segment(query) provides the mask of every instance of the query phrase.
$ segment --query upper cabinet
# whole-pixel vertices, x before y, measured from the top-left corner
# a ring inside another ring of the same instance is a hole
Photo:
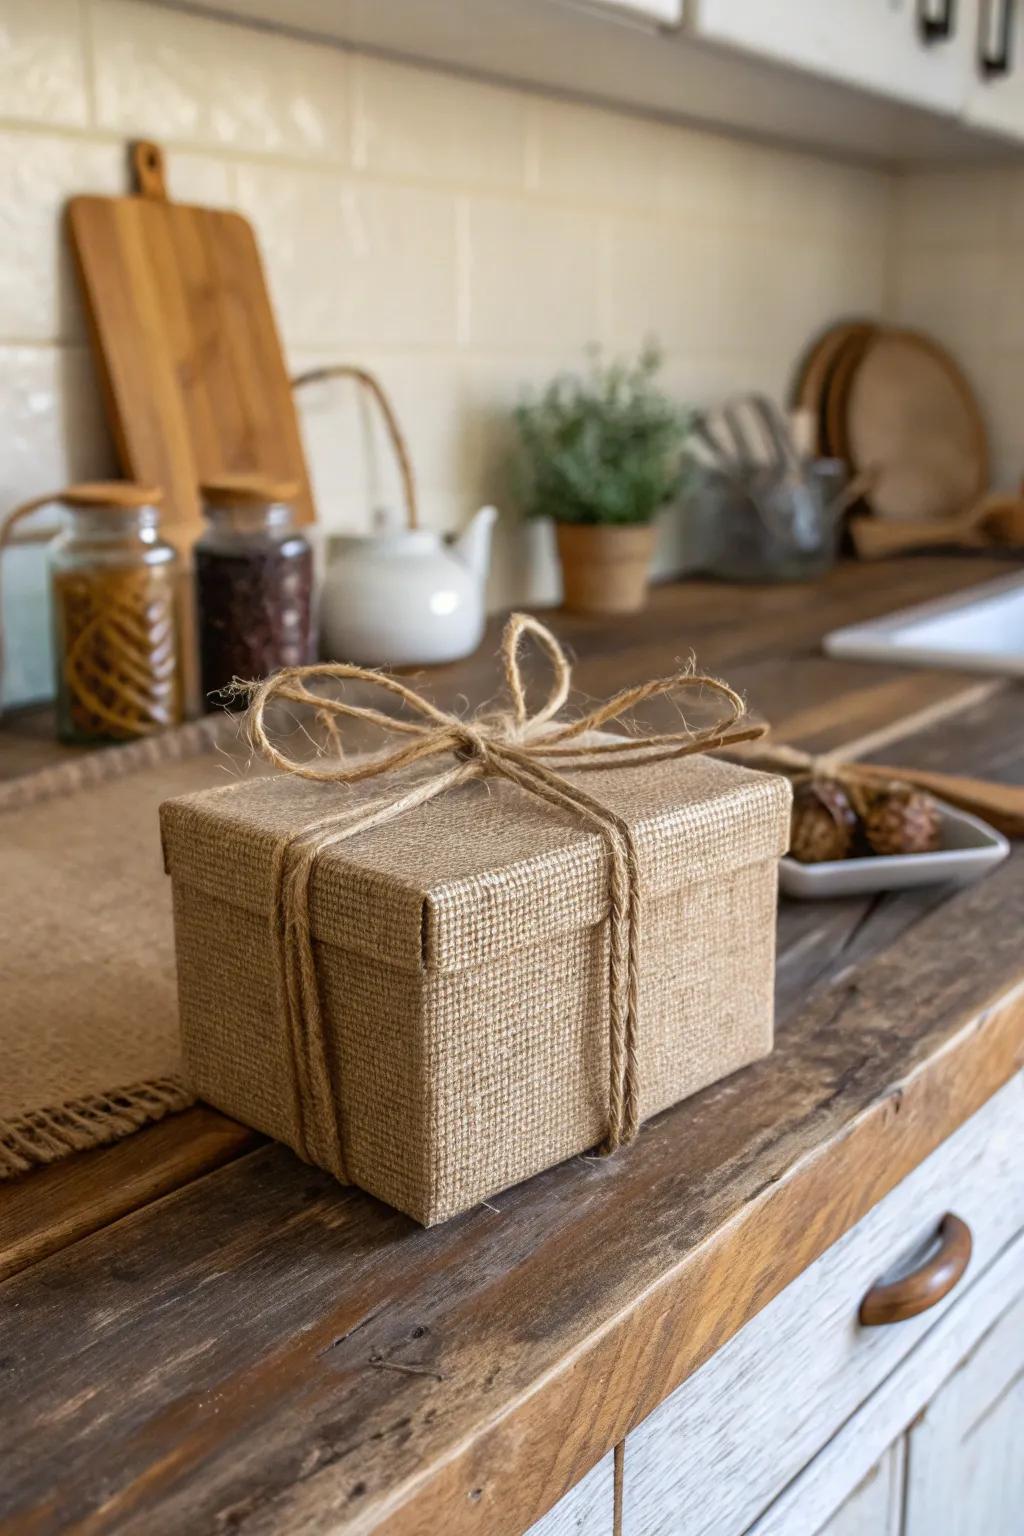
[[[822,78],[829,78],[954,120],[966,146],[977,129],[1024,142],[1024,7],[1019,0],[828,0],[828,5],[799,0],[690,0],[685,12],[685,23],[692,37]]]
[[[591,5],[608,10],[617,11],[625,17],[631,16],[664,26],[678,26],[683,18],[684,0],[570,0],[570,3],[577,3],[583,5]]]
[[[686,19],[695,36],[944,114],[958,114],[964,102],[973,61],[977,0],[830,0],[824,4],[817,0],[691,0]]]
[[[360,47],[673,118],[899,165],[1006,158],[1019,153],[1024,136],[1024,0],[386,0],[191,0],[191,8],[243,17]]]
[[[1019,0],[979,0],[977,20],[977,43],[965,104],[965,119],[970,124],[1024,139],[1024,15]]]

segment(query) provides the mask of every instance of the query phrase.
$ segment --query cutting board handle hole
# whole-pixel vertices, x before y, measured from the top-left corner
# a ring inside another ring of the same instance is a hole
[[[163,151],[159,145],[151,141],[138,141],[132,145],[131,156],[137,192],[144,197],[159,199],[167,199]]]

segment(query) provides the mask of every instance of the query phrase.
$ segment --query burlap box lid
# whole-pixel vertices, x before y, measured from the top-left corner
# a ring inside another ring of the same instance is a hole
[[[282,1017],[274,872],[276,851],[295,829],[364,792],[358,787],[315,784],[285,773],[171,800],[160,808],[165,856],[173,887],[182,1035],[187,1073],[202,1098],[429,1225],[602,1141],[607,1122],[609,1086],[608,850],[599,831],[495,778],[462,785],[388,823],[321,852],[312,877],[309,907],[328,1083],[316,1080]],[[706,757],[587,772],[585,789],[630,824],[641,873],[639,1068],[641,1113],[647,1117],[768,1052],[771,1048],[777,863],[788,839],[790,790],[787,781]]]

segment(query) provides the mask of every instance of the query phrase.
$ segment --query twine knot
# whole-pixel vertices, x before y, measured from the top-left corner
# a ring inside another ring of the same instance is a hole
[[[507,623],[500,646],[508,707],[466,719],[443,711],[392,675],[343,662],[286,668],[253,687],[247,719],[251,741],[277,769],[322,783],[351,784],[443,758],[435,773],[401,781],[397,793],[331,810],[281,841],[274,858],[274,912],[281,1004],[291,1046],[293,1101],[297,1150],[346,1179],[338,1099],[331,1079],[309,917],[310,884],[316,861],[327,848],[390,821],[456,786],[487,776],[505,778],[532,796],[587,822],[602,834],[608,853],[609,927],[609,1080],[607,1132],[601,1149],[609,1153],[634,1138],[639,1124],[638,1022],[641,874],[630,824],[566,776],[566,771],[624,767],[708,752],[761,738],[767,727],[745,723],[744,701],[728,684],[688,668],[626,688],[574,720],[560,718],[571,684],[571,667],[555,635],[535,618],[516,612]],[[648,699],[684,691],[710,691],[726,704],[723,717],[708,727],[644,735],[610,735],[601,729]],[[268,707],[278,701],[311,707],[323,727],[332,755],[303,761],[288,757],[269,737],[266,720]],[[406,705],[411,715],[396,715],[310,690],[313,679],[321,683],[352,680],[380,688]],[[532,712],[528,710],[519,654],[525,636],[534,638],[550,663],[551,679],[545,701]],[[400,741],[371,756],[346,757],[339,724],[354,719]]]
[[[477,760],[486,767],[492,755],[492,746],[483,730],[468,724],[461,724],[455,733],[459,739],[453,749],[456,757],[461,761],[467,762]]]

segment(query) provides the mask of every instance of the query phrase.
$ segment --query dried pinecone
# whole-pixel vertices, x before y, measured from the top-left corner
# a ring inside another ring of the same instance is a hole
[[[834,779],[818,777],[803,781],[795,787],[792,812],[790,854],[800,862],[813,863],[843,859],[850,853],[858,827],[858,818],[844,787]]]
[[[910,786],[898,785],[873,795],[864,816],[864,830],[871,849],[877,855],[904,855],[937,851],[939,844],[940,819],[937,806],[930,796]]]

